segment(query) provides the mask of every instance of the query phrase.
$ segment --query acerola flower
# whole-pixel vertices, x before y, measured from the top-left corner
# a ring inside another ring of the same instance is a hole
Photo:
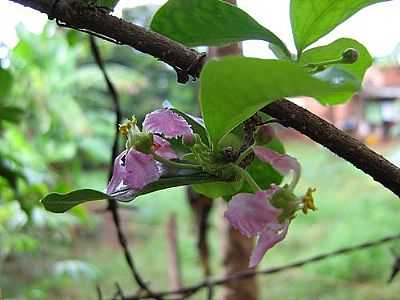
[[[294,171],[294,175],[290,185],[286,185],[282,188],[276,185],[272,184],[269,189],[252,194],[248,193],[241,193],[234,196],[228,205],[228,209],[224,215],[232,226],[248,237],[258,236],[257,244],[253,250],[250,258],[249,267],[254,267],[259,263],[266,252],[276,244],[283,240],[286,236],[290,222],[294,217],[294,213],[300,209],[315,209],[311,193],[313,190],[309,189],[305,197],[299,198],[293,194],[293,190],[297,183],[300,175],[300,165],[296,159],[287,155],[280,154],[266,148],[255,146],[253,150],[256,156],[261,160],[268,163],[282,175],[287,175],[290,171]]]
[[[113,175],[107,187],[106,192],[111,194],[117,191],[121,185],[125,185],[134,190],[139,190],[150,183],[156,181],[160,178],[162,171],[159,162],[155,160],[154,155],[164,159],[174,159],[178,157],[172,148],[167,138],[188,137],[192,136],[193,132],[190,126],[185,119],[169,109],[159,109],[146,115],[143,125],[143,132],[139,129],[134,118],[125,124],[120,126],[121,133],[127,137],[127,149],[122,152],[115,160],[114,165]],[[163,137],[153,134],[163,134]]]

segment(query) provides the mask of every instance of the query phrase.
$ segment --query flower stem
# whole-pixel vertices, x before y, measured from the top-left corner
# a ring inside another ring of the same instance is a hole
[[[188,163],[181,163],[166,159],[154,153],[153,154],[154,159],[160,162],[165,165],[175,168],[182,169],[191,169],[202,170],[202,167],[199,165],[192,164]]]
[[[254,147],[250,146],[241,153],[236,162],[236,164],[240,164],[253,150],[253,148]]]
[[[234,168],[242,177],[250,186],[253,190],[255,192],[262,191],[262,189],[260,187],[251,176],[247,171],[236,165],[233,165]]]

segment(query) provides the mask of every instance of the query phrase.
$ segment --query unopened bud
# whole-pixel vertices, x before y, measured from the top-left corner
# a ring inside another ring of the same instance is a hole
[[[131,145],[134,149],[138,151],[146,154],[150,154],[152,150],[153,142],[153,136],[151,133],[143,132],[139,132],[141,133],[137,133],[131,143],[133,143]]]
[[[275,136],[275,133],[273,127],[270,125],[267,124],[260,126],[256,132],[255,136],[255,140],[257,145],[265,145],[269,143]]]
[[[355,63],[358,60],[359,54],[357,50],[353,48],[347,48],[342,54],[342,63],[351,64]]]

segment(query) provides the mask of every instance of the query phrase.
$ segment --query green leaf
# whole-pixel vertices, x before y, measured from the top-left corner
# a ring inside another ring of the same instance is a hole
[[[214,199],[216,198],[225,196],[230,197],[230,196],[239,192],[243,184],[242,180],[238,181],[230,182],[215,182],[211,183],[199,184],[192,185],[195,191],[208,197]]]
[[[4,106],[0,104],[0,120],[4,120],[15,123],[19,121],[23,115],[24,111],[21,109],[17,107],[9,106]]]
[[[196,183],[204,183],[216,181],[216,178],[204,173],[194,173],[196,174],[173,176],[159,179],[159,180],[148,185],[140,191],[136,192],[132,190],[125,189],[111,195],[108,195],[99,191],[91,189],[82,189],[63,194],[57,193],[51,193],[45,196],[41,201],[46,210],[57,213],[61,213],[66,211],[77,205],[87,202],[92,201],[110,199],[125,202],[131,201],[137,198],[138,196],[164,189]]]
[[[310,49],[304,52],[301,56],[298,62],[301,65],[320,63],[329,60],[336,59],[341,57],[343,52],[347,49],[352,48],[356,49],[358,53],[358,58],[356,62],[352,64],[338,64],[334,65],[336,68],[344,70],[351,74],[356,78],[361,81],[363,78],[366,71],[371,65],[373,60],[370,54],[366,48],[360,43],[355,40],[347,38],[341,38],[327,45]]]
[[[75,206],[86,202],[98,200],[109,199],[113,199],[113,198],[99,191],[94,190],[90,189],[79,189],[81,190],[76,190],[69,193],[64,194],[58,193],[51,193],[45,196],[41,201],[44,206],[46,210],[56,213],[62,213],[70,209]]]
[[[278,46],[287,56],[291,56],[284,43],[274,34],[261,25],[245,12],[239,8],[223,1],[217,0],[170,0],[158,10],[151,23],[151,29],[159,33],[188,46],[217,46],[245,40],[263,40]]]
[[[310,96],[315,98],[323,104],[332,104],[341,103],[347,100],[349,94],[359,89],[360,83],[349,74],[346,80],[343,76],[339,79],[320,75],[320,79],[313,76],[303,68],[293,62],[280,60],[269,60],[241,57],[227,57],[220,60],[210,60],[203,69],[200,80],[200,102],[202,113],[212,143],[216,148],[219,141],[230,131],[263,107],[268,104],[283,97],[304,96]]]
[[[290,15],[293,35],[298,53],[300,53],[308,46],[331,31],[340,24],[363,8],[376,3],[388,1],[391,0],[291,0],[290,9]]]
[[[13,78],[11,74],[8,70],[2,69],[0,67],[0,100],[6,97],[11,89]]]

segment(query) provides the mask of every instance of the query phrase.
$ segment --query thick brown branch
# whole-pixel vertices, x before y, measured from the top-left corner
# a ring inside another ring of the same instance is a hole
[[[197,52],[158,34],[104,13],[100,10],[88,7],[82,7],[77,0],[60,0],[53,11],[53,0],[10,0],[51,15],[68,24],[75,27],[87,29],[132,47],[142,52],[147,53],[159,59],[180,70],[190,70],[189,74],[194,77],[198,77],[202,67],[202,56]],[[347,160],[361,170],[369,175],[400,197],[400,169],[358,141],[304,109],[286,100],[280,100],[267,106],[263,110],[286,126],[292,127],[306,135],[318,143],[326,147],[341,157]]]
[[[382,156],[375,152],[359,141],[334,126],[326,121],[290,101],[284,99],[274,102],[261,110],[267,113],[278,120],[282,125],[293,128],[307,136],[318,143],[326,147],[339,156],[352,163],[353,165],[372,177],[394,193],[400,197],[400,169],[387,160]]]
[[[105,36],[122,44],[130,46],[141,52],[149,54],[170,65],[181,70],[187,70],[189,75],[195,78],[199,76],[203,60],[203,55],[192,49],[186,47],[159,34],[123,20],[119,18],[105,13],[104,10],[89,6],[81,6],[86,1],[72,0],[10,0],[12,1],[34,9],[46,14],[50,17],[54,17],[72,27],[89,30],[98,34]]]

